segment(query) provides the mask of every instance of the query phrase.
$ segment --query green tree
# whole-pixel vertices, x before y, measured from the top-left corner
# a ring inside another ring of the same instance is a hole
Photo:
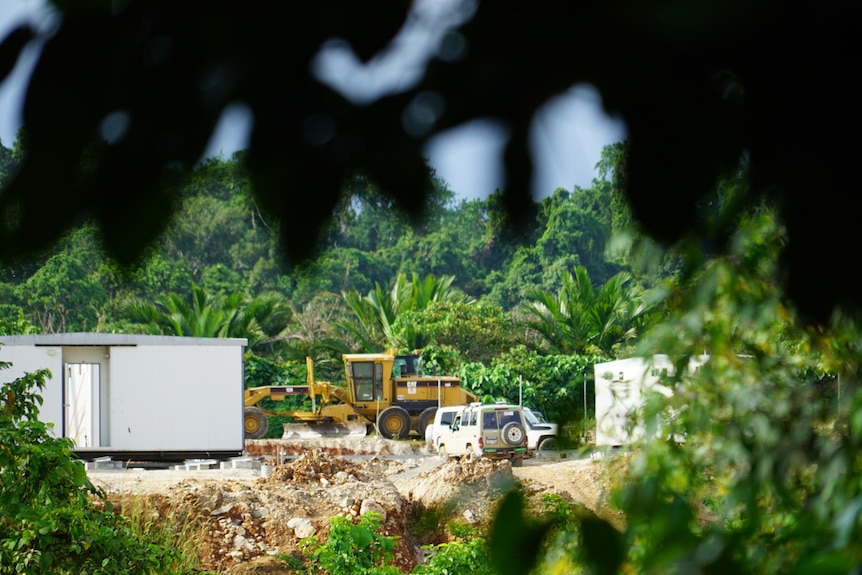
[[[0,304],[0,335],[17,335],[34,334],[38,333],[38,328],[29,322],[26,318],[23,309],[19,306],[7,304]]]
[[[248,339],[249,348],[259,352],[269,349],[274,353],[280,346],[280,337],[288,327],[293,317],[293,311],[289,303],[280,292],[265,292],[251,298],[245,297],[239,306],[237,313],[231,320],[228,332],[229,337],[239,337]],[[226,301],[232,299],[229,294]]]
[[[341,354],[354,352],[342,335],[335,327],[346,314],[343,298],[335,294],[325,292],[319,294],[299,309],[291,304],[292,315],[290,323],[278,337],[286,345],[285,358],[303,362],[306,357],[312,357],[317,365],[324,365],[340,358]]]
[[[160,296],[152,303],[137,299],[130,299],[122,304],[121,311],[124,316],[148,333],[193,337],[229,337],[248,338],[250,350],[271,345],[278,340],[278,335],[287,327],[291,314],[288,304],[279,293],[262,294],[249,300],[240,291],[227,294],[209,292],[201,286],[192,283],[190,301],[175,292]]]
[[[434,303],[415,311],[407,311],[397,316],[392,330],[400,335],[402,343],[398,346],[405,349],[422,349],[425,358],[432,363],[436,363],[443,373],[454,373],[462,362],[472,362],[489,363],[502,352],[509,349],[517,340],[513,320],[498,307],[480,302],[458,301],[443,301]],[[432,362],[435,357],[452,358],[446,361]]]
[[[595,283],[602,284],[621,271],[629,268],[630,260],[619,256],[614,234],[613,217],[606,207],[614,198],[606,182],[594,181],[593,186],[587,189],[575,188],[572,192],[559,188],[536,205],[535,217],[523,235],[508,242],[508,251],[512,255],[493,271],[489,273],[486,280],[491,299],[506,309],[515,309],[529,293],[538,289],[556,293],[562,286],[561,278],[567,271],[579,266],[585,268]]]
[[[667,397],[657,393],[645,406],[645,432],[626,464],[614,498],[628,518],[626,533],[615,537],[621,553],[613,561],[626,561],[633,572],[658,573],[681,569],[743,573],[787,573],[847,572],[862,562],[857,542],[862,530],[859,513],[862,485],[854,472],[860,451],[856,410],[860,403],[858,326],[839,317],[830,333],[803,329],[794,311],[783,304],[775,255],[787,232],[766,208],[747,215],[732,242],[735,250],[726,257],[707,259],[667,287],[666,293],[672,311],[667,320],[655,326],[641,351],[648,356],[659,351],[674,357],[677,368],[663,383],[673,392]],[[689,356],[706,351],[710,359],[694,373],[687,369]]]
[[[140,266],[131,273],[125,283],[129,286],[129,292],[145,300],[152,300],[160,294],[180,291],[192,283],[192,276],[183,259],[176,260],[170,259],[163,254],[155,251],[152,255],[142,262]]]
[[[349,247],[335,247],[323,251],[315,260],[293,267],[288,277],[292,284],[286,290],[295,304],[302,305],[314,298],[316,294],[327,292],[338,293],[352,289],[364,293],[372,289],[376,283],[387,284],[397,269],[395,265],[390,263],[380,254]]]
[[[193,284],[191,302],[187,301],[181,294],[173,293],[161,296],[153,303],[137,300],[126,301],[121,310],[130,320],[139,324],[149,333],[191,337],[228,337],[231,324],[237,315],[242,298],[240,294],[232,294],[228,296],[210,295],[201,287]]]
[[[526,405],[541,412],[552,421],[562,424],[571,422],[580,429],[586,420],[594,417],[594,386],[592,380],[592,369],[595,363],[607,360],[601,356],[589,355],[554,355],[540,354],[521,345],[498,355],[489,364],[465,362],[459,369],[458,374],[467,387],[478,395],[491,401],[501,400],[516,403],[521,401]]]
[[[26,281],[24,288],[28,313],[32,314],[32,322],[36,324],[43,333],[50,333],[70,331],[98,331],[102,306],[107,302],[107,295],[100,280],[86,270],[80,259],[69,253],[62,252],[49,258],[45,265]]]
[[[359,249],[365,252],[376,252],[380,250],[393,247],[410,228],[410,220],[408,214],[396,203],[391,195],[385,193],[369,177],[367,173],[359,172],[348,179],[343,187],[343,191],[326,239],[326,244],[330,246],[340,246]]]
[[[554,353],[567,354],[572,353],[581,354],[587,352],[611,357],[619,346],[634,342],[643,326],[647,309],[640,289],[628,284],[631,280],[629,274],[619,273],[597,289],[593,285],[585,268],[577,266],[573,273],[567,272],[563,277],[563,286],[556,296],[542,290],[534,290],[528,293],[528,301],[523,305],[528,326],[540,334],[548,348]]]
[[[211,195],[197,195],[187,199],[183,204],[170,230],[166,235],[166,256],[170,259],[183,259],[196,280],[200,281],[206,268],[220,263],[231,266],[232,262],[229,257],[231,248],[239,242],[246,227],[246,212],[239,206],[226,203]]]
[[[534,248],[520,246],[514,252],[512,257],[504,268],[490,273],[485,281],[489,286],[488,300],[505,309],[515,309],[523,300],[525,294],[539,286],[544,285],[543,279],[545,271],[535,253]]]
[[[543,235],[536,241],[536,252],[545,267],[549,267],[565,259],[569,268],[580,265],[589,270],[591,276],[599,283],[603,283],[618,270],[607,261],[606,252],[611,235],[610,222],[602,221],[595,212],[589,210],[578,200],[589,192],[578,188],[571,196],[566,191],[566,198],[548,212]],[[572,258],[577,260],[570,264]]]
[[[399,315],[408,311],[421,311],[433,303],[445,302],[470,301],[464,293],[453,286],[455,276],[445,276],[439,277],[429,274],[422,280],[415,272],[410,282],[404,273],[398,275],[392,288],[387,294],[379,284],[364,297],[354,290],[341,293],[353,316],[340,323],[340,327],[350,334],[361,350],[371,352],[386,347],[394,347],[405,346],[410,349],[417,349],[418,333],[397,333],[393,326]]]

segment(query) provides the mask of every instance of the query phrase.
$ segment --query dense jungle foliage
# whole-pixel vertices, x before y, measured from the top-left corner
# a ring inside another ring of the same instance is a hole
[[[592,413],[592,365],[598,361],[637,354],[669,353],[679,367],[666,381],[670,394],[657,394],[646,403],[645,430],[632,453],[619,459],[610,504],[624,512],[628,523],[623,533],[601,520],[561,514],[525,519],[518,504],[502,506],[496,524],[502,532],[537,544],[524,562],[493,561],[501,573],[552,572],[558,568],[587,573],[741,572],[848,573],[861,563],[862,485],[858,479],[862,439],[858,384],[859,331],[852,319],[837,313],[829,327],[808,328],[782,295],[776,253],[787,240],[786,231],[768,204],[753,205],[738,217],[722,254],[702,243],[686,240],[665,251],[637,233],[618,194],[627,149],[622,143],[605,149],[596,180],[589,189],[558,190],[533,206],[531,227],[512,235],[494,194],[484,200],[459,201],[440,179],[421,221],[404,216],[360,173],[346,186],[344,198],[321,237],[316,259],[293,266],[277,251],[279,228],[250,199],[241,156],[211,161],[190,172],[176,171],[164,184],[180,188],[183,201],[170,228],[139,266],[124,270],[103,256],[97,228],[84,221],[49,254],[2,268],[2,334],[89,330],[248,338],[247,383],[255,385],[304,378],[304,356],[313,356],[322,375],[339,381],[341,352],[421,348],[430,365],[462,376],[467,385],[486,398],[523,399],[558,421],[584,422]],[[722,183],[704,208],[707,218],[721,219],[746,187],[746,166]],[[706,352],[712,360],[695,373],[685,369],[689,356]],[[504,550],[479,538],[464,543],[493,555]],[[4,170],[13,170],[17,151],[2,149]],[[475,558],[467,547],[453,552]]]
[[[230,159],[212,159],[191,171],[174,170],[164,181],[183,199],[170,226],[139,265],[123,269],[105,256],[98,227],[84,220],[54,249],[40,257],[0,268],[1,333],[112,332],[248,338],[248,385],[263,385],[305,379],[304,357],[315,358],[317,376],[343,382],[340,353],[422,349],[429,369],[460,374],[481,397],[517,400],[520,385],[526,401],[555,419],[584,418],[584,381],[594,361],[627,352],[642,330],[662,314],[647,304],[646,292],[673,268],[639,272],[626,250],[608,251],[609,240],[627,225],[618,192],[609,178],[622,144],[606,148],[597,178],[589,189],[558,190],[532,207],[531,225],[513,235],[497,193],[483,200],[460,200],[438,177],[421,219],[409,218],[361,172],[347,182],[341,203],[317,241],[319,251],[314,259],[292,266],[279,251],[279,226],[253,201],[241,153]],[[15,172],[20,143],[13,149],[1,148],[3,175]]]

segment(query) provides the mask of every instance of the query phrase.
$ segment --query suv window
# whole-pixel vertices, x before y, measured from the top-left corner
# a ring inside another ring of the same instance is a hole
[[[483,413],[483,427],[487,430],[495,429],[499,429],[497,419],[497,411],[488,411]]]
[[[500,416],[500,428],[504,427],[507,423],[514,422],[520,424],[521,420],[519,414],[514,411],[505,411],[503,412],[498,412]]]
[[[445,411],[441,413],[440,424],[444,426],[451,426],[455,418],[457,412],[451,411]]]
[[[496,411],[487,411],[483,413],[483,427],[486,429],[501,429],[507,424],[512,422],[521,424],[520,416],[518,412],[510,410],[504,411],[494,410]]]

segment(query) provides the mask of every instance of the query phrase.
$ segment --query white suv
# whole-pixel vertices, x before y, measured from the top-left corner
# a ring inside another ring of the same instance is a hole
[[[436,441],[437,453],[445,457],[459,457],[469,454],[495,459],[510,459],[513,466],[522,466],[524,458],[530,456],[527,443],[527,422],[520,406],[513,404],[488,404],[474,403],[465,407],[456,415],[449,432],[441,435]]]
[[[441,435],[451,431],[451,426],[457,413],[464,409],[465,405],[449,406],[440,407],[436,410],[434,420],[426,426],[425,435],[426,446],[432,451],[436,450],[437,443]]]
[[[558,449],[557,441],[558,429],[558,424],[547,422],[541,413],[534,412],[529,408],[524,407],[523,410],[527,425],[528,449],[536,451],[546,451]]]

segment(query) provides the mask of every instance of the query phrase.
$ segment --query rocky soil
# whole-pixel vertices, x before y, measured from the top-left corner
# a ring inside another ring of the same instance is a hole
[[[315,440],[311,443],[275,441],[248,442],[247,452],[258,460],[272,463],[271,472],[262,473],[260,469],[162,470],[126,470],[88,471],[91,481],[103,488],[113,502],[121,507],[144,497],[152,504],[151,514],[196,526],[203,568],[227,575],[290,573],[280,555],[299,555],[298,541],[313,534],[324,539],[332,516],[357,517],[372,510],[383,516],[383,533],[399,537],[395,563],[406,573],[424,559],[421,545],[446,541],[442,525],[453,518],[480,526],[492,519],[496,503],[507,490],[520,483],[529,497],[539,498],[543,493],[554,493],[606,516],[601,501],[606,488],[600,464],[589,459],[546,457],[529,460],[523,467],[513,468],[507,463],[479,459],[447,460],[424,453],[424,444],[369,437],[360,439]]]

